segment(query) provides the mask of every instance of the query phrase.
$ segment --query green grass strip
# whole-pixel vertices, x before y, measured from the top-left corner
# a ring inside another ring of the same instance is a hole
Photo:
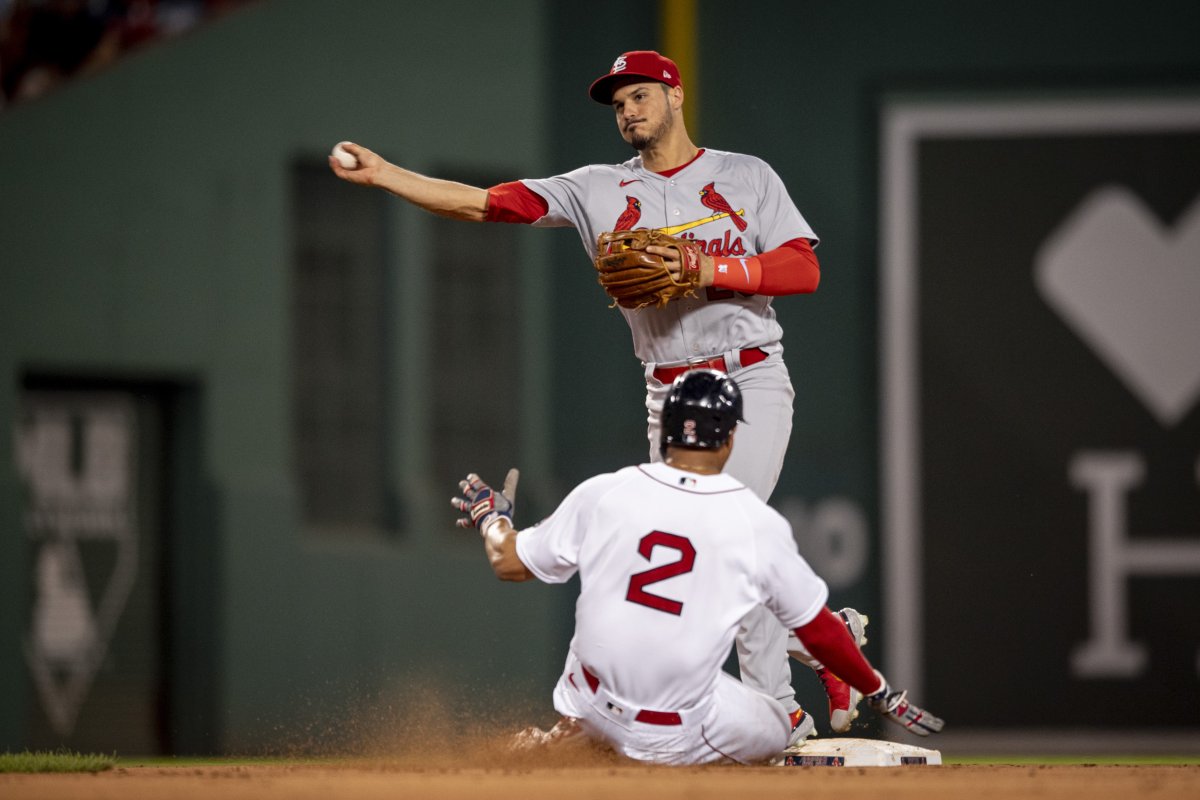
[[[1045,755],[1041,756],[1021,755],[1006,756],[1002,755],[948,757],[943,754],[943,763],[959,765],[998,765],[1043,766],[1098,765],[1110,766],[1125,765],[1200,765],[1200,755],[1157,755],[1151,754],[1107,755]]]
[[[123,756],[117,759],[118,766],[123,768],[146,767],[162,768],[179,767],[193,768],[214,767],[289,766],[338,766],[348,763],[369,761],[362,758],[353,759],[345,757],[299,757],[277,756]]]
[[[6,753],[0,754],[0,773],[59,773],[82,772],[96,773],[111,769],[116,765],[115,756],[93,754],[87,755],[67,750],[61,750],[52,752],[36,752]]]

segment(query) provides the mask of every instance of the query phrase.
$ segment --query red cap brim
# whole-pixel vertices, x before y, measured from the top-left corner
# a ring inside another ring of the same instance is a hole
[[[605,105],[611,104],[613,94],[618,87],[632,83],[651,82],[666,83],[655,76],[629,72],[623,72],[618,74],[609,74],[601,77],[592,83],[589,89],[589,95],[595,102]]]

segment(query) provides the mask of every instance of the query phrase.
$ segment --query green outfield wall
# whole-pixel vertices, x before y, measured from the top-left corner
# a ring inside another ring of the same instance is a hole
[[[0,115],[0,426],[0,641],[0,747],[220,753],[345,748],[392,730],[426,697],[447,715],[507,712],[533,723],[552,720],[549,697],[571,631],[573,588],[498,584],[472,535],[454,529],[448,501],[459,473],[523,468],[518,522],[540,519],[577,481],[645,458],[643,383],[626,326],[600,293],[574,231],[452,224],[385,196],[320,181],[325,152],[349,138],[418,171],[484,184],[628,158],[607,110],[589,101],[584,89],[621,51],[658,46],[658,9],[622,0],[589,11],[551,2],[345,3],[263,0]],[[997,637],[1017,644],[1047,606],[1061,623],[1026,654],[1014,643],[995,653],[970,636],[969,649],[995,660],[988,680],[1023,682],[1047,661],[1080,703],[1099,688],[1118,692],[1126,726],[1165,726],[1196,735],[1198,627],[1187,617],[1167,630],[1157,609],[1183,607],[1197,596],[1192,549],[1200,538],[1200,419],[1184,379],[1165,417],[1104,368],[1032,291],[1016,295],[1002,329],[974,325],[971,269],[1005,270],[985,232],[1037,219],[1012,270],[1023,287],[1059,225],[1100,185],[1129,185],[1166,228],[1187,220],[1197,184],[1188,107],[1163,130],[1114,125],[1076,134],[1118,139],[1068,170],[1060,152],[1023,150],[1048,140],[1041,123],[995,136],[1001,149],[936,149],[953,131],[888,125],[922,103],[961,110],[994,101],[1192,100],[1200,94],[1200,15],[1194,3],[763,3],[699,3],[696,90],[699,145],[756,154],[771,163],[822,240],[820,291],[775,302],[798,398],[788,461],[772,503],[792,521],[801,549],[830,580],[834,608],[853,603],[873,616],[869,657],[923,684],[930,707],[970,728],[1017,730],[1066,724],[976,705],[958,675],[979,667],[956,642],[957,625],[996,625]],[[966,412],[943,431],[917,408],[926,460],[914,461],[931,542],[954,542],[959,510],[1018,506],[1030,487],[1009,478],[1026,473],[1060,490],[996,529],[968,514],[952,559],[885,548],[912,533],[896,521],[889,443],[907,441],[888,415],[891,382],[889,167],[930,191],[906,250],[931,266],[944,236],[960,261],[909,276],[950,329],[918,323],[915,351],[925,394]],[[1131,528],[1172,538],[1179,568],[1102,578],[1136,588],[1118,643],[1138,642],[1147,664],[1072,661],[1073,648],[1107,636],[1089,563],[1088,464],[1098,447],[1141,463],[1153,502],[1132,506]],[[1084,431],[1011,402],[982,403],[1028,384],[1061,399],[1060,373],[1105,402]],[[1046,363],[1005,356],[1004,386],[986,382],[1004,328],[1057,341]],[[998,560],[1011,575],[1035,562],[1037,581],[996,585],[979,578]],[[975,448],[960,448],[999,415],[1028,420]],[[891,134],[927,156],[908,171],[884,150]],[[1057,165],[1074,182],[1073,194],[1044,191],[1036,177]],[[1041,167],[1020,172],[973,170],[998,158]],[[1168,687],[1155,719],[1135,698]],[[1054,535],[1053,563],[1022,559]],[[815,681],[798,675],[802,701],[819,706]],[[1133,167],[1119,176],[1102,172],[1111,152]],[[1049,193],[1058,205],[1023,215],[1024,204]],[[911,581],[894,564],[913,565],[937,583]],[[1010,615],[1005,592],[1037,599]],[[1072,434],[1050,449],[1043,431],[1067,429]],[[1084,477],[1072,484],[1069,462],[1082,452]],[[887,626],[892,601],[912,627]],[[983,545],[1002,536],[1014,543],[999,555]],[[955,204],[957,194],[1008,200]],[[957,466],[999,462],[1002,474]],[[1024,177],[1028,199],[1004,175]]]

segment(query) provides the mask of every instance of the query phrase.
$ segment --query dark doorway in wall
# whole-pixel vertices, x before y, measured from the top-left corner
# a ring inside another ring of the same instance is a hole
[[[204,750],[213,737],[216,639],[216,519],[201,477],[199,389],[189,382],[71,375],[47,371],[25,373],[16,427],[17,464],[24,491],[24,525],[28,570],[28,601],[23,645],[30,695],[27,741],[30,748],[149,754]]]

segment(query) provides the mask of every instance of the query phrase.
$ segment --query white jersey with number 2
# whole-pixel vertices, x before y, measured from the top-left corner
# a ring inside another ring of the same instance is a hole
[[[741,619],[756,605],[765,605],[788,630],[808,624],[825,605],[828,589],[799,554],[787,521],[728,474],[701,475],[654,462],[591,478],[577,487],[548,519],[517,534],[517,556],[538,579],[550,583],[564,583],[578,571],[581,583],[570,655],[598,681],[606,696],[634,713],[640,709],[671,712],[703,710],[717,689],[718,681],[730,678],[721,671]],[[564,676],[587,699],[582,673]],[[709,720],[705,736],[714,741],[722,722]],[[646,726],[645,736],[661,735],[661,727]],[[560,713],[578,715],[578,706],[560,707]],[[639,727],[631,722],[629,734],[636,741]]]

